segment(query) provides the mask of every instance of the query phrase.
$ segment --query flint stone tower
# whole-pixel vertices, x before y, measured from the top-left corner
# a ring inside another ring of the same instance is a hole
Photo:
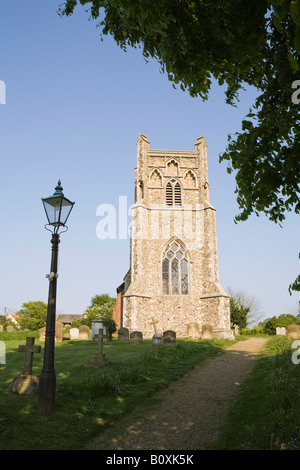
[[[187,325],[191,322],[199,322],[200,330],[205,323],[213,326],[214,337],[234,339],[230,326],[230,314],[229,297],[219,283],[219,277],[215,210],[209,200],[209,191],[207,161],[207,147],[204,137],[197,138],[193,151],[179,151],[151,150],[147,137],[140,134],[137,144],[137,165],[135,169],[135,202],[132,208],[132,226],[130,254],[130,268],[124,278],[123,284],[117,289],[118,300],[114,314],[118,327],[125,327],[132,331],[137,330],[142,331],[144,337],[153,337],[153,318],[159,332],[174,330],[178,336],[187,337]]]

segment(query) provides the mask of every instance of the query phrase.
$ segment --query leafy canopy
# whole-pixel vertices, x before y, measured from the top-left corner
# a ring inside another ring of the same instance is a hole
[[[237,325],[241,329],[246,327],[247,325],[247,316],[249,312],[250,308],[240,303],[235,299],[232,297],[230,297],[230,320],[232,325]]]
[[[18,313],[21,318],[18,320],[22,329],[35,330],[42,328],[46,325],[47,315],[47,304],[41,301],[31,301],[26,303],[23,303],[22,308]]]
[[[117,299],[111,297],[107,294],[102,294],[93,296],[89,305],[83,314],[81,319],[72,321],[72,327],[76,327],[78,328],[82,325],[87,325],[90,329],[92,326],[92,320],[103,319],[103,324],[106,328],[106,333],[109,340],[111,340],[113,334],[116,330],[116,324],[112,317],[113,315],[113,307]]]
[[[256,87],[258,95],[248,114],[242,122],[242,130],[233,136],[228,136],[228,147],[220,157],[220,161],[228,161],[228,173],[235,173],[237,200],[240,212],[234,220],[246,220],[250,215],[263,213],[271,220],[279,224],[283,222],[288,211],[300,212],[299,187],[300,161],[299,111],[300,107],[300,0],[147,0],[68,0],[59,7],[59,15],[72,15],[78,3],[87,7],[91,19],[97,20],[101,36],[110,34],[124,51],[128,46],[141,48],[145,58],[155,58],[174,86],[179,85],[182,90],[187,90],[191,96],[207,100],[213,79],[220,85],[226,84],[226,102],[236,106],[239,91],[245,84]],[[300,290],[300,276],[290,285],[290,290]]]
[[[294,324],[298,324],[300,323],[299,318],[291,314],[283,314],[281,315],[275,318],[275,316],[267,320],[264,326],[264,333],[272,335],[276,334],[276,328],[279,327],[283,327],[287,328],[289,325]]]

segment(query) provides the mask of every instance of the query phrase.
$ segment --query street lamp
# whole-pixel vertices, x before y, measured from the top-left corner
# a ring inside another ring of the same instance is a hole
[[[51,267],[50,274],[46,276],[49,280],[49,288],[45,340],[43,368],[39,380],[39,394],[38,405],[41,412],[48,413],[53,413],[55,410],[55,400],[56,378],[54,367],[55,322],[56,312],[56,300],[57,270],[58,248],[60,241],[59,234],[68,230],[66,223],[73,207],[74,203],[64,197],[63,189],[59,180],[54,193],[52,196],[42,199],[48,222],[45,227],[48,230],[53,234],[51,240],[52,246]],[[65,230],[60,231],[61,227]]]

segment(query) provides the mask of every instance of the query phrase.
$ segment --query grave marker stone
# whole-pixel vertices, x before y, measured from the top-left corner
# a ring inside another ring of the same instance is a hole
[[[58,342],[62,342],[63,338],[63,323],[59,322],[61,321],[56,321],[55,324],[55,341]]]
[[[90,329],[87,325],[81,325],[79,328],[79,335],[78,339],[81,340],[87,340],[89,339]]]
[[[39,340],[41,341],[45,341],[45,337],[46,327],[43,327],[39,329]]]
[[[276,335],[286,335],[287,333],[287,331],[285,327],[276,327]]]
[[[10,386],[10,392],[25,395],[32,395],[38,392],[39,379],[39,375],[32,375],[33,353],[41,353],[41,346],[37,345],[34,345],[35,339],[34,337],[26,337],[26,345],[19,345],[18,352],[25,352],[24,359],[24,363],[23,374],[18,374],[14,377],[13,381]]]
[[[152,338],[152,345],[155,347],[162,345],[163,341],[163,339],[162,335],[156,334],[158,335],[154,334]]]
[[[14,330],[13,326],[11,325],[7,326],[7,330],[6,328],[7,332],[13,332]]]
[[[104,337],[102,328],[101,327],[98,331],[98,348],[97,352],[94,357],[90,360],[89,365],[98,366],[100,366],[107,365],[109,361],[108,360],[103,352],[103,343]]]
[[[118,341],[129,341],[129,330],[126,328],[123,327],[118,330]]]
[[[152,318],[152,322],[154,330],[154,334],[152,337],[152,345],[156,347],[161,345],[163,341],[162,337],[163,336],[158,333],[157,324],[157,322],[153,316]]]
[[[103,339],[105,342],[106,338],[106,329],[104,325],[103,324],[103,320],[99,319],[92,321],[92,325],[91,340],[94,341],[98,341],[98,334],[100,329],[104,330],[103,331]]]
[[[187,326],[187,338],[196,340],[200,338],[199,324],[196,322],[190,322]]]
[[[79,337],[79,329],[77,328],[71,328],[70,330],[70,334],[71,340],[78,339]]]
[[[142,332],[138,331],[133,331],[130,335],[130,342],[135,344],[139,344],[143,343],[143,337]]]
[[[300,325],[294,324],[292,324],[287,327],[287,336],[294,339],[299,339],[300,337]]]
[[[202,339],[208,340],[213,338],[213,326],[209,324],[205,324],[203,325],[202,326],[202,336],[201,334]]]
[[[175,343],[176,341],[176,332],[172,330],[168,330],[163,333],[163,342],[166,343]]]
[[[31,375],[32,373],[33,354],[36,353],[40,353],[41,351],[41,346],[39,345],[34,345],[35,339],[34,337],[27,337],[26,340],[26,345],[19,345],[18,351],[20,352],[24,352],[25,353],[24,358],[24,365],[23,374],[26,375]]]

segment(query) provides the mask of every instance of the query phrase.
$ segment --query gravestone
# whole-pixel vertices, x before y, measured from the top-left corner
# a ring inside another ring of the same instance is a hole
[[[152,322],[154,330],[154,334],[156,335],[160,334],[158,332],[157,326],[157,322],[153,316],[152,318]]]
[[[24,363],[23,374],[17,374],[14,378],[12,383],[10,386],[10,392],[14,393],[26,395],[32,395],[38,393],[39,377],[38,375],[32,375],[33,353],[41,353],[41,346],[37,345],[34,345],[35,339],[34,337],[26,337],[26,345],[19,345],[18,352],[25,352],[24,359]]]
[[[55,341],[58,342],[62,342],[63,338],[63,323],[59,322],[61,321],[56,321],[55,324]]]
[[[81,325],[79,328],[79,335],[78,339],[81,340],[87,340],[89,339],[90,329],[87,325]]]
[[[101,328],[103,332],[103,340],[105,343],[106,339],[106,329],[104,325],[103,324],[103,320],[99,319],[98,320],[94,320],[93,319],[92,324],[91,341],[98,341],[98,337],[99,331]]]
[[[89,365],[98,366],[100,366],[107,365],[109,361],[108,360],[103,352],[103,341],[104,337],[103,333],[103,329],[100,328],[98,331],[98,348],[97,352],[93,358],[89,361]]]
[[[126,328],[123,327],[118,330],[118,341],[129,341],[129,330]]]
[[[196,340],[200,338],[199,324],[196,322],[190,322],[187,326],[187,338],[190,339]]]
[[[300,325],[294,324],[292,324],[287,327],[287,336],[294,339],[299,339],[300,337]]]
[[[166,343],[175,343],[176,341],[176,332],[172,330],[168,330],[163,333],[163,342]]]
[[[235,335],[239,335],[239,327],[236,323],[234,326],[235,331],[234,332]]]
[[[130,333],[130,342],[134,344],[139,344],[143,343],[143,337],[142,332],[138,331],[132,331],[134,332]]]
[[[19,345],[18,351],[20,352],[24,352],[25,353],[24,360],[24,365],[23,374],[26,375],[31,375],[32,373],[33,354],[36,353],[40,353],[41,351],[41,346],[39,345],[34,345],[35,339],[34,337],[27,337],[26,340],[26,345]]]
[[[13,332],[14,330],[13,326],[11,325],[7,326],[7,327],[6,331],[9,332]]]
[[[209,324],[205,324],[203,325],[202,326],[202,336],[201,334],[202,339],[208,340],[213,338],[213,326]]]
[[[152,344],[154,347],[162,345],[163,341],[163,339],[162,335],[156,334],[154,334],[152,338]]]
[[[3,325],[0,325],[0,332],[3,332]]]
[[[45,341],[45,337],[46,327],[43,327],[39,329],[39,340],[41,341]]]
[[[276,335],[286,335],[287,333],[287,331],[285,327],[276,327]]]
[[[152,344],[154,347],[159,346],[161,345],[163,341],[162,337],[163,336],[158,333],[157,324],[157,322],[153,316],[152,318],[152,322],[154,330],[154,334],[152,338]]]
[[[64,333],[63,336],[63,341],[68,340],[72,339],[71,338],[71,337],[70,333]]]
[[[71,340],[78,339],[79,337],[79,329],[77,328],[71,328],[70,330],[70,334]]]

